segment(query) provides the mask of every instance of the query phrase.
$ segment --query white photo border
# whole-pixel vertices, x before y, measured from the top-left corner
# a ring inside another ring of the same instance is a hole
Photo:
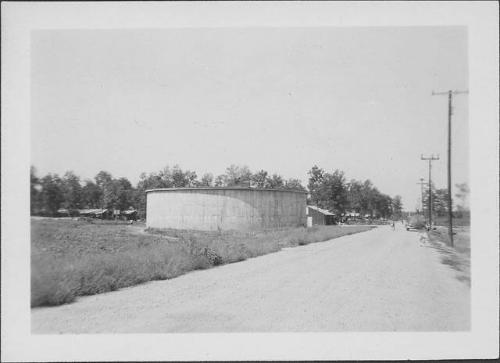
[[[499,120],[498,115],[498,3],[494,2],[167,2],[30,2],[10,3],[2,2],[2,195],[2,327],[2,361],[83,361],[220,360],[370,360],[492,358],[498,357],[499,302],[498,153]],[[293,333],[167,334],[32,335],[30,329],[30,248],[29,195],[30,135],[30,34],[33,29],[104,29],[214,27],[303,27],[394,26],[458,26],[468,27],[469,58],[470,182],[471,186],[472,238],[471,286],[472,326],[471,332],[435,333]]]

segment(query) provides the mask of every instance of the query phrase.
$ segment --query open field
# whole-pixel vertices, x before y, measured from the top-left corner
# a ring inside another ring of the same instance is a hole
[[[130,224],[101,221],[86,221],[66,219],[31,219],[31,306],[58,305],[74,301],[77,296],[97,294],[139,284],[147,281],[169,279],[197,269],[204,269],[217,265],[230,263],[278,251],[284,247],[290,247],[328,240],[342,236],[369,230],[371,226],[325,226],[310,228],[298,228],[252,232],[211,232],[164,230],[145,230],[144,224]]]

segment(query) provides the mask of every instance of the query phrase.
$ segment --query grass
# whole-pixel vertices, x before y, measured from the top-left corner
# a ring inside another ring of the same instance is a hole
[[[428,236],[430,241],[440,254],[441,262],[451,267],[457,272],[456,277],[459,280],[465,282],[470,286],[470,227],[465,226],[454,228],[454,243],[452,248],[448,234],[448,229],[439,225],[436,229],[428,232]]]
[[[453,226],[459,226],[461,227],[466,226],[470,226],[470,215],[468,214],[464,214],[463,216],[459,217],[453,217]],[[448,216],[436,216],[432,218],[435,225],[442,226],[447,226],[448,224]]]
[[[235,262],[277,251],[284,247],[290,247],[322,241],[368,230],[374,227],[362,226],[325,226],[310,228],[294,228],[248,232],[233,231],[215,232],[208,232],[177,230],[144,230],[145,225],[93,221],[49,219],[31,219],[31,307],[57,305],[73,302],[77,296],[90,295],[111,291],[149,281],[169,279],[194,270],[210,268],[217,265]]]
[[[454,244],[453,247],[457,252],[465,254],[470,256],[470,227],[464,226],[453,227],[454,234],[453,239]],[[429,238],[433,240],[439,241],[447,245],[447,246],[451,246],[451,244],[448,233],[448,227],[441,226],[437,226],[435,230],[429,232]]]

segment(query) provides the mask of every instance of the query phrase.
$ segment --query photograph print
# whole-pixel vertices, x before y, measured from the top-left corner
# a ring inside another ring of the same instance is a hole
[[[470,250],[467,31],[466,27],[366,27],[74,30],[33,30],[31,37],[31,297],[32,333],[321,332],[403,332],[468,331],[470,327]]]
[[[235,2],[146,2],[2,3],[2,243],[1,360],[14,361],[406,360],[498,358],[499,317],[498,168],[498,3],[478,2]]]

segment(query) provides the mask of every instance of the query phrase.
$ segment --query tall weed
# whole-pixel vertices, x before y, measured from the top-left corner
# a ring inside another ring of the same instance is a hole
[[[367,230],[371,227],[352,226],[348,227],[328,226],[309,228],[294,228],[259,231],[224,231],[208,232],[177,230],[149,230],[139,233],[129,226],[91,224],[72,221],[47,221],[32,221],[31,307],[66,304],[74,301],[77,296],[90,295],[111,291],[143,283],[148,281],[169,279],[191,271],[240,261],[278,251],[283,247],[290,247],[328,240],[344,235]]]

